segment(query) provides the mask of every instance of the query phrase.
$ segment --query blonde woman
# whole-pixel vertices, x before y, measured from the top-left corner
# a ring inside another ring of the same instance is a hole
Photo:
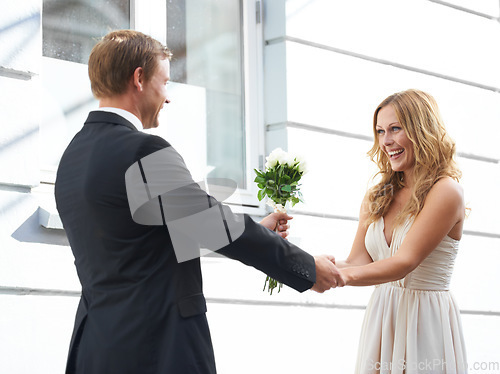
[[[466,354],[458,306],[449,291],[450,280],[462,233],[465,213],[463,191],[458,182],[461,174],[454,160],[455,144],[447,134],[434,98],[428,94],[417,90],[408,90],[387,97],[375,110],[373,125],[375,141],[369,155],[379,167],[380,182],[368,191],[361,206],[359,225],[350,254],[346,260],[336,262],[346,285],[355,286],[377,285],[367,307],[362,329],[355,373],[455,373],[466,373]]]

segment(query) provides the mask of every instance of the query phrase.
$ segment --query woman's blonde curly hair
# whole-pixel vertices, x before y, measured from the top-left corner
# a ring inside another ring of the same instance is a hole
[[[368,190],[369,213],[366,224],[374,222],[386,214],[392,202],[394,193],[403,188],[405,184],[402,172],[393,171],[388,157],[379,146],[377,130],[376,129],[378,113],[384,107],[391,105],[395,112],[401,126],[412,143],[415,159],[413,175],[414,183],[410,199],[396,217],[395,226],[402,224],[408,217],[416,217],[422,209],[427,195],[435,183],[444,177],[450,177],[459,182],[461,173],[454,159],[456,151],[455,144],[446,131],[435,99],[427,93],[414,89],[410,89],[392,95],[383,100],[374,112],[373,122],[374,144],[368,154],[377,165],[380,171],[374,177],[381,176],[380,182]]]

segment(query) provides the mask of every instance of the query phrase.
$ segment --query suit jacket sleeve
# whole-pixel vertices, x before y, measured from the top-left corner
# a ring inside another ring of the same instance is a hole
[[[233,213],[230,208],[209,195],[193,180],[180,155],[162,138],[152,136],[147,138],[138,155],[138,163],[131,166],[126,175],[127,191],[132,216],[136,222],[151,225],[167,225],[178,262],[189,260],[200,256],[200,248],[216,251],[225,256],[254,267],[300,292],[310,289],[316,281],[316,273],[314,260],[312,256],[270,230],[255,222],[247,215]]]
[[[217,251],[227,257],[238,260],[247,265],[252,266],[262,271],[268,275],[300,292],[306,291],[312,287],[316,280],[316,272],[314,258],[309,254],[293,244],[289,242],[270,230],[252,220],[247,214],[244,215],[245,225],[245,229],[242,235],[232,243],[225,247]],[[226,205],[225,209],[229,209]]]

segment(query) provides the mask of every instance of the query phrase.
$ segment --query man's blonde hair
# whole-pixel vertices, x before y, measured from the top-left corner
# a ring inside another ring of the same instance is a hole
[[[100,40],[93,48],[89,58],[88,69],[92,92],[97,99],[123,94],[127,89],[130,80],[133,75],[135,70],[139,67],[143,68],[145,81],[149,80],[155,71],[158,63],[158,59],[170,59],[172,55],[171,51],[161,43],[153,38],[140,32],[132,30],[117,30],[109,33]]]

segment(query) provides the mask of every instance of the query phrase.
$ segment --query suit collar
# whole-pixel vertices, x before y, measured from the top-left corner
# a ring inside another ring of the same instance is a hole
[[[128,121],[132,123],[137,129],[137,130],[142,131],[143,127],[142,123],[138,117],[132,113],[124,109],[115,107],[101,107],[97,110],[114,113],[124,118]]]
[[[121,116],[117,114],[109,112],[101,111],[91,111],[89,114],[87,119],[85,123],[108,123],[125,126],[129,128],[134,131],[138,131],[136,127],[130,122]]]

